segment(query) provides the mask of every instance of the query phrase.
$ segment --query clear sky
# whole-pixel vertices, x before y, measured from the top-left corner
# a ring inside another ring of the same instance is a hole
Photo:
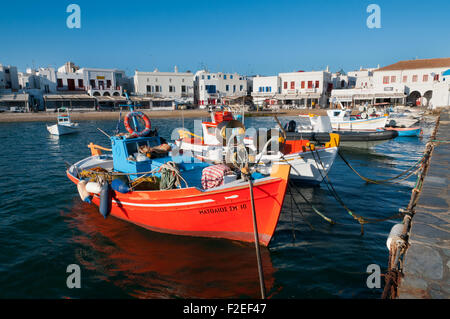
[[[59,66],[70,60],[82,67],[100,67],[124,69],[128,75],[134,75],[134,70],[151,71],[157,68],[161,71],[172,71],[175,64],[181,71],[194,71],[206,66],[210,71],[236,72],[249,75],[254,74],[269,75],[297,70],[312,70],[325,69],[328,64],[331,71],[357,69],[361,66],[368,67],[384,66],[401,60],[419,58],[450,57],[450,0],[444,0],[389,0],[349,0],[331,1],[321,0],[297,1],[236,0],[218,1],[214,0],[104,1],[98,0],[16,1],[2,1],[0,9],[0,63],[17,66],[21,71],[33,66]],[[66,7],[73,2],[81,7],[81,29],[69,29],[66,25]],[[381,29],[369,29],[365,23],[370,14],[365,11],[372,2],[381,7]]]

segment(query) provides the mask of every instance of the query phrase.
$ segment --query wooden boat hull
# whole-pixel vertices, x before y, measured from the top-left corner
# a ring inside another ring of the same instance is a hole
[[[111,210],[110,215],[153,231],[178,235],[205,237],[222,238],[247,242],[254,242],[254,238],[249,187],[248,182],[243,182],[227,187],[221,187],[210,190],[201,190],[194,187],[161,191],[134,191],[124,194],[113,191]],[[265,246],[269,244],[277,224],[283,203],[290,169],[290,165],[279,165],[270,177],[254,181],[254,192],[255,204],[260,243]],[[77,184],[79,180],[74,174],[75,170],[70,168],[67,172],[68,178]],[[99,196],[94,194],[92,202],[99,207],[100,201]]]
[[[78,131],[78,126],[76,125],[70,126],[66,125],[54,124],[56,125],[47,126],[47,130],[48,130],[50,134],[59,136],[61,135],[65,135],[74,133]]]
[[[421,128],[417,127],[413,128],[397,128],[390,127],[384,129],[391,131],[395,131],[397,132],[399,137],[418,137],[423,133]]]
[[[387,120],[387,116],[372,118],[359,120],[337,121],[330,120],[333,130],[374,130],[378,128],[382,128],[385,127]]]
[[[398,136],[398,132],[387,130],[382,130],[374,131],[376,130],[358,131],[343,130],[341,131],[333,131],[339,134],[340,138],[340,146],[343,147],[370,148],[390,140]],[[329,133],[301,132],[287,132],[287,139],[301,139],[301,138],[319,142],[324,143],[329,140]]]

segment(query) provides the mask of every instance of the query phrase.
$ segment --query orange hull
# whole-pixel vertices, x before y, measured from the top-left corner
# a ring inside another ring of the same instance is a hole
[[[225,188],[209,191],[202,191],[196,188],[177,189],[162,191],[136,191],[125,194],[113,192],[111,215],[153,231],[181,235],[222,238],[250,242],[254,242],[253,226],[249,186],[245,184],[229,188]],[[270,179],[254,181],[254,191],[255,207],[258,226],[259,240],[262,245],[268,246],[276,227],[283,203],[290,169],[290,165],[279,165]],[[74,183],[78,183],[78,179],[67,171],[68,176]],[[99,196],[95,195],[92,202],[98,206],[100,201]]]

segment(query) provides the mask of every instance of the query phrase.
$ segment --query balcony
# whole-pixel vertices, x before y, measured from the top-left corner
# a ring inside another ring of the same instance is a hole
[[[123,87],[121,86],[116,86],[106,87],[102,85],[98,86],[88,86],[87,89],[88,94],[92,96],[122,96],[123,91]]]

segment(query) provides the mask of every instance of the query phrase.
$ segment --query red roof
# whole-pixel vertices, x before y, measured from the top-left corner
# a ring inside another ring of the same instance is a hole
[[[375,71],[375,72],[379,71],[402,70],[416,69],[435,68],[441,68],[450,67],[450,58],[436,58],[434,59],[424,59],[410,60],[400,61],[394,64],[386,66]]]

